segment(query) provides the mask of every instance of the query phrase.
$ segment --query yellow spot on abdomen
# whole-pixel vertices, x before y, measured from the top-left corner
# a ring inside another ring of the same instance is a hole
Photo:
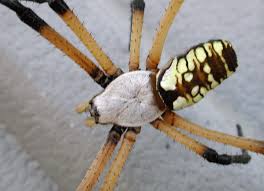
[[[210,43],[206,43],[203,45],[209,57],[213,56],[212,55],[211,48],[212,48]]]
[[[186,72],[187,72],[188,68],[187,67],[187,63],[185,59],[183,58],[181,58],[178,63],[177,66],[177,70],[180,71],[178,72],[182,74]]]
[[[188,82],[192,82],[191,81],[193,78],[193,74],[190,72],[186,73],[184,75],[184,80]]]
[[[212,74],[209,74],[208,77],[208,81],[211,82],[211,89],[215,88],[218,84],[219,85],[220,84],[216,81],[215,80]]]
[[[194,65],[195,56],[193,48],[192,50],[190,50],[186,57],[186,58],[188,62],[188,68],[191,72],[192,71],[195,69],[195,63]]]
[[[204,62],[206,58],[206,54],[203,48],[199,47],[197,48],[196,48],[195,52],[198,60],[201,64],[202,63]]]
[[[200,101],[203,97],[199,94],[197,96],[193,98],[194,102],[196,102]]]
[[[200,93],[204,96],[206,95],[208,91],[207,90],[205,87],[201,87],[200,89]]]
[[[206,63],[203,68],[203,71],[208,74],[211,72],[211,69],[209,65],[207,64],[209,63]]]
[[[173,108],[174,110],[178,110],[183,108],[189,105],[186,99],[186,98],[179,96],[173,103]]]
[[[166,70],[164,74],[160,83],[161,86],[165,91],[174,90],[176,89],[176,85],[177,81],[176,72],[177,58],[175,58],[172,62],[171,66]]]
[[[214,50],[218,53],[218,55],[222,57],[223,46],[221,42],[219,41],[215,41],[214,43],[213,41],[213,46]]]
[[[193,88],[191,92],[192,96],[196,96],[199,91],[199,86],[197,85],[194,87]]]

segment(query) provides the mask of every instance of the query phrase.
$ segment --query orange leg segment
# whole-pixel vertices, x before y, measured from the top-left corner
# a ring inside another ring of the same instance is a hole
[[[138,70],[139,69],[140,57],[140,47],[141,41],[142,31],[144,16],[144,11],[145,5],[144,0],[134,0],[131,4],[132,18],[130,40],[130,46],[129,44],[130,51],[129,70],[130,71]]]
[[[20,20],[29,26],[36,31],[43,37],[49,41],[51,43],[57,48],[59,49],[75,62],[82,68],[99,84],[104,87],[110,82],[109,78],[105,75],[103,71],[98,68],[94,63],[81,52],[62,36],[51,27],[35,13],[30,9],[24,6],[18,1],[13,0],[15,1],[6,1],[0,2],[12,10],[15,11]]]
[[[91,34],[83,25],[75,14],[70,10],[68,6],[64,0],[58,0],[54,1],[51,1],[49,4],[50,6],[62,19],[70,28],[81,41],[93,55],[100,65],[105,72],[105,73],[114,78],[118,76],[122,73],[121,69],[117,68],[113,63],[111,60],[101,48],[95,40]]]
[[[200,126],[190,122],[176,114],[170,111],[168,111],[164,113],[163,117],[164,121],[168,124],[184,130],[192,134],[206,138],[210,140],[226,144],[243,149],[251,151],[258,153],[264,154],[264,141],[255,140],[241,137],[234,136],[208,129],[201,127]]]
[[[242,154],[238,155],[219,154],[214,150],[199,142],[181,133],[180,131],[161,120],[157,120],[153,122],[152,123],[153,127],[157,129],[166,134],[166,135],[174,140],[179,143],[184,145],[189,149],[200,156],[207,160],[209,162],[215,163],[223,165],[229,165],[234,163],[238,163],[247,164],[250,160],[251,158],[246,151],[242,151]]]
[[[134,145],[136,140],[136,136],[139,132],[134,131],[134,129],[129,129],[125,134],[120,148],[115,159],[114,160],[107,175],[106,176],[103,184],[100,190],[103,191],[110,191],[114,190],[121,172],[130,153]],[[137,129],[140,130],[140,129],[141,128]]]
[[[104,169],[107,163],[110,159],[114,151],[114,150],[118,143],[125,129],[117,126],[114,126],[110,131],[106,142],[102,147],[98,153],[95,159],[92,163],[85,176],[80,184],[76,190],[77,191],[91,191],[97,182],[100,175]]]
[[[171,25],[177,13],[178,13],[183,2],[183,0],[171,0],[167,9],[166,10],[164,15],[161,21],[157,30],[156,35],[153,42],[152,47],[147,58],[147,69],[150,70],[156,71],[157,69],[158,64],[159,64],[162,52],[167,35]]]

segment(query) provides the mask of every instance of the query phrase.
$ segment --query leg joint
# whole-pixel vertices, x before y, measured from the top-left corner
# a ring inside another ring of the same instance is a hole
[[[228,165],[232,163],[232,157],[228,155],[224,154],[223,155],[219,155],[215,150],[209,148],[204,152],[203,157],[204,158],[208,161],[210,162],[219,164],[224,165]]]

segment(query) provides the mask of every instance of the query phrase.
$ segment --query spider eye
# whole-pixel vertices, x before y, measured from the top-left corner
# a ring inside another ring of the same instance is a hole
[[[157,89],[165,104],[171,109],[178,110],[198,102],[207,94],[207,92],[219,85],[222,81],[231,75],[237,69],[237,59],[236,54],[230,43],[224,40],[212,40],[193,47],[185,54],[172,59],[169,61],[167,66],[160,70],[157,76]]]

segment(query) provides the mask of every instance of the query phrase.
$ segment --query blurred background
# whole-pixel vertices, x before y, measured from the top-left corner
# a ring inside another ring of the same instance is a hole
[[[84,125],[85,116],[77,115],[74,111],[75,106],[82,102],[91,98],[102,90],[91,78],[69,59],[43,39],[34,31],[19,21],[15,14],[1,5],[0,10],[1,21],[0,26],[0,190],[10,191],[23,190],[45,190],[55,191],[59,190],[72,191],[77,187],[100,147],[103,143],[111,126],[98,126],[92,129],[87,129]],[[189,47],[208,40],[220,38],[230,40],[236,50],[239,63],[238,71],[202,101],[194,106],[178,112],[183,116],[208,128],[236,135],[236,124],[240,124],[246,137],[264,140],[264,103],[263,99],[264,65],[264,41],[263,34],[264,30],[263,15],[264,4],[262,0],[243,1],[239,0],[204,0],[200,1],[188,0],[184,4],[169,33],[162,58],[161,65],[167,62],[169,58],[186,51]],[[259,191],[263,189],[264,171],[264,157],[250,152],[252,159],[248,165],[241,165],[221,166],[209,163],[192,153],[179,144],[172,141],[164,135],[149,126],[145,126],[138,137],[137,142],[125,166],[118,183],[117,190],[177,190],[182,191],[217,190],[250,190]],[[129,54],[128,49],[130,25],[130,0],[102,0],[92,1],[68,0],[66,1],[87,27],[99,43],[116,64],[127,72]],[[169,0],[155,1],[146,0],[145,17],[141,50],[141,68],[145,69],[145,60],[153,38],[156,28]],[[30,7],[62,34],[69,39],[91,58],[93,58],[73,34],[49,8],[46,4],[38,5],[26,1],[25,6]],[[238,149],[198,139],[216,149],[221,153],[241,153]]]

